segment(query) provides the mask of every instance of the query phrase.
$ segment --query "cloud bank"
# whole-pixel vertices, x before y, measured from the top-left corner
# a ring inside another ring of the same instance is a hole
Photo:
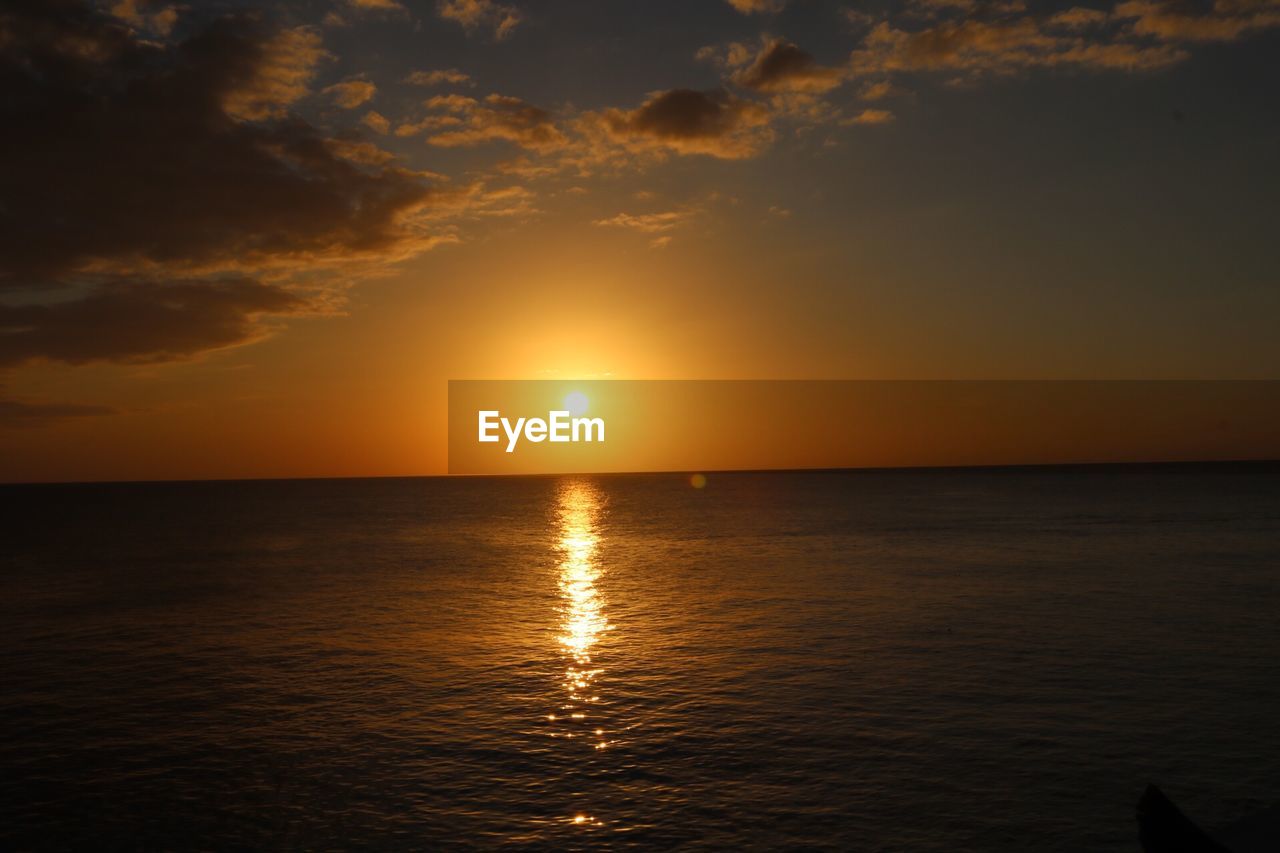
[[[304,96],[325,54],[315,30],[279,27],[254,14],[236,14],[210,20],[179,42],[146,39],[127,23],[79,0],[17,0],[0,13],[0,144],[7,167],[0,181],[0,366],[41,359],[147,361],[190,357],[209,350],[255,340],[264,333],[263,316],[303,312],[309,302],[292,280],[358,262],[379,263],[420,253],[442,239],[414,221],[441,196],[431,180],[371,155],[377,148],[332,139],[288,110]],[[340,103],[364,102],[363,92],[334,87]]]

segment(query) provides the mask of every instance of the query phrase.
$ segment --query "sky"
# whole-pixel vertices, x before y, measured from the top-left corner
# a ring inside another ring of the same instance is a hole
[[[440,474],[446,470],[448,379],[1280,379],[1275,211],[1280,200],[1280,1],[1061,3],[955,0],[861,3],[820,0],[541,0],[324,0],[272,3],[16,0],[0,11],[0,481]]]

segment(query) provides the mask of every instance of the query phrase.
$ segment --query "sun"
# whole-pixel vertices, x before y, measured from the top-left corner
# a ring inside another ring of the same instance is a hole
[[[577,417],[583,415],[588,411],[589,403],[587,396],[583,393],[578,391],[574,391],[569,393],[564,397],[563,402],[564,407],[572,416]]]

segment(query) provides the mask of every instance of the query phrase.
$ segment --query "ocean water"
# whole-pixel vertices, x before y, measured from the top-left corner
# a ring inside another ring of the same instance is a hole
[[[1272,466],[713,474],[701,490],[679,475],[496,479],[414,479],[7,487],[1,563],[0,846],[6,849],[270,849],[635,848],[1136,851],[1135,802],[1150,780],[1209,828],[1280,801],[1280,472]]]

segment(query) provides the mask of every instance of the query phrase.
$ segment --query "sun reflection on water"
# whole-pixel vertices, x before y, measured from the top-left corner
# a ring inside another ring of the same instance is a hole
[[[555,712],[547,715],[554,728],[552,737],[575,738],[597,751],[610,747],[609,732],[592,716],[600,701],[595,682],[602,669],[593,663],[593,653],[604,632],[611,628],[597,584],[602,574],[597,552],[600,541],[600,518],[603,500],[597,489],[587,481],[567,481],[561,485],[558,497],[558,550],[560,555],[557,578],[560,598],[557,642],[565,660],[563,683],[566,699]],[[597,818],[580,814],[573,817],[574,824],[603,825]]]
[[[561,597],[561,616],[559,642],[568,660],[563,682],[570,701],[561,707],[573,721],[586,719],[588,706],[600,700],[592,691],[592,683],[601,671],[592,664],[592,652],[602,633],[609,628],[602,597],[595,584],[601,575],[596,552],[599,540],[598,525],[601,498],[591,483],[571,480],[562,485],[559,496],[559,585]]]

